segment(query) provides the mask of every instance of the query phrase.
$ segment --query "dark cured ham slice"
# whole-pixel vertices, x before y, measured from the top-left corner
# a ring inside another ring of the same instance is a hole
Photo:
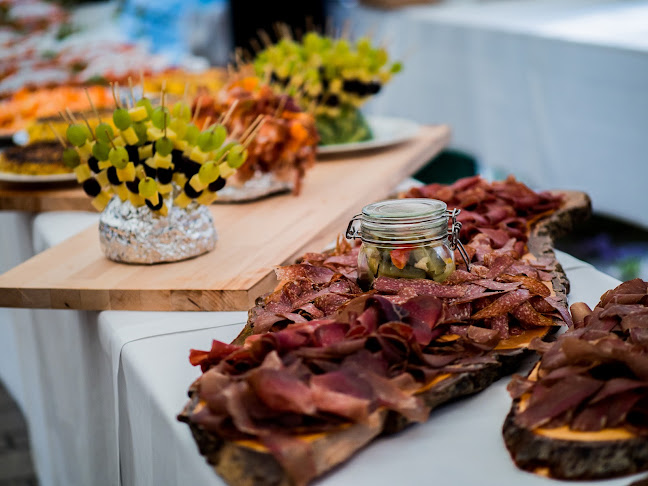
[[[470,317],[474,320],[496,317],[511,311],[524,302],[528,300],[531,296],[530,292],[524,289],[519,289],[506,294],[500,297],[491,304]]]
[[[550,421],[550,420],[580,404],[583,400],[592,396],[603,386],[603,382],[593,379],[578,375],[574,375],[566,378],[545,391],[540,398],[534,401],[533,396],[527,408],[521,413],[517,415],[516,422],[521,426],[531,429],[538,427]]]

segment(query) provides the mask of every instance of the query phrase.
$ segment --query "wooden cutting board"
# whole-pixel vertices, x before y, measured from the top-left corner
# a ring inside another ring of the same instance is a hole
[[[447,126],[424,127],[415,139],[389,149],[359,153],[318,163],[307,173],[300,196],[285,195],[245,204],[213,205],[211,209],[219,239],[215,250],[192,260],[149,266],[114,263],[105,258],[99,246],[97,226],[90,228],[29,260],[0,276],[0,307],[19,307],[96,310],[203,311],[248,310],[258,296],[271,290],[276,282],[273,270],[275,266],[289,262],[307,251],[319,250],[343,232],[349,219],[368,203],[387,197],[400,182],[424,165],[449,143],[450,131]]]

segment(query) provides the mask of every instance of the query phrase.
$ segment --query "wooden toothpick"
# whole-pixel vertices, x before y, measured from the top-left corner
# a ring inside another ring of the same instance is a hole
[[[89,91],[87,87],[84,90],[89,103],[94,114],[97,119],[98,119],[99,123],[102,123],[102,121],[98,111],[91,98],[89,94]]]
[[[67,108],[66,106],[65,111],[71,121],[76,124],[77,122],[77,121],[71,112],[69,108]]]
[[[196,108],[192,117],[191,122],[191,123],[195,123],[199,115],[201,109],[202,101],[202,96],[199,96],[197,100]]]
[[[255,119],[242,134],[239,140],[244,140],[253,132],[257,125],[264,117],[264,115],[260,114],[255,118]]]
[[[243,148],[247,148],[250,144],[256,137],[266,120],[266,117],[264,116],[257,125],[253,131],[252,131],[243,144]]]
[[[121,108],[121,104],[116,93],[116,89],[115,85],[119,86],[118,85],[118,83],[112,83],[113,82],[110,83],[114,101],[115,103],[116,108]]]
[[[67,146],[64,140],[61,136],[55,129],[52,123],[50,122],[48,122],[48,126],[52,132],[64,148],[68,147]]]
[[[88,121],[86,117],[83,113],[80,113],[80,115],[88,128],[91,135],[95,141],[97,140],[92,128]]]
[[[135,105],[135,97],[132,79],[130,75],[128,78],[129,88],[131,99],[131,106],[134,107]]]
[[[257,32],[262,42],[265,46],[266,48],[271,46],[273,43],[270,37],[266,31],[262,29],[258,29]]]
[[[222,120],[219,120],[219,123],[225,125],[229,120],[240,100],[236,99],[230,106],[223,116]]]

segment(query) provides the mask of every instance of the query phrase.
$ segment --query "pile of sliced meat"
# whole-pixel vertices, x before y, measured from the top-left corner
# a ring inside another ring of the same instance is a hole
[[[477,322],[479,327],[492,330],[491,339],[504,339],[529,326],[549,326],[555,317],[571,325],[565,302],[551,296],[551,282],[555,268],[555,260],[533,259],[520,259],[526,252],[526,243],[530,225],[539,218],[559,208],[562,198],[546,193],[536,193],[511,177],[501,182],[489,183],[479,177],[469,177],[448,186],[436,184],[413,189],[406,195],[413,197],[435,197],[443,200],[451,207],[463,208],[459,218],[465,218],[461,238],[473,262],[471,272],[459,269],[442,285],[429,280],[378,278],[369,292],[385,296],[394,302],[402,303],[414,295],[431,295],[447,301],[447,321],[461,323]],[[261,299],[249,313],[250,332],[261,333],[282,328],[292,323],[332,316],[349,301],[364,292],[356,285],[358,248],[341,239],[333,252],[305,254],[297,264],[278,268],[276,272],[280,283],[275,291]],[[455,330],[463,335],[466,325]],[[479,227],[471,223],[479,218]]]
[[[460,238],[466,247],[472,260],[478,262],[483,261],[483,257],[494,249],[506,248],[520,256],[524,254],[530,225],[542,217],[559,208],[562,203],[562,197],[546,192],[536,192],[517,180],[512,175],[503,181],[489,182],[478,176],[461,179],[451,185],[433,184],[412,188],[402,197],[431,198],[445,201],[449,208],[458,208],[462,210],[457,218],[462,224]]]
[[[333,430],[346,423],[367,423],[373,414],[396,413],[411,421],[425,421],[430,409],[416,393],[438,375],[477,371],[489,366],[498,366],[497,360],[489,352],[495,343],[485,344],[480,335],[439,339],[449,331],[450,325],[443,323],[444,305],[436,296],[418,296],[398,306],[382,296],[374,295],[352,300],[345,312],[334,319],[321,319],[295,324],[282,330],[248,337],[242,346],[214,341],[210,351],[191,351],[190,362],[201,367],[204,373],[196,383],[196,390],[203,404],[195,409],[189,420],[227,440],[254,438],[267,446],[298,485],[307,482],[315,472],[308,462],[308,444],[296,435]]]
[[[490,186],[480,179],[472,178],[448,187],[448,201],[451,205],[455,194],[473,189],[482,198],[474,204],[475,214],[489,213],[488,206],[507,215],[500,217],[490,216],[492,224],[511,226],[504,242],[478,231],[489,229],[483,226],[466,242],[474,262],[470,272],[459,269],[442,284],[427,280],[378,278],[367,293],[356,284],[358,248],[341,239],[331,252],[305,254],[297,264],[277,268],[279,286],[250,311],[248,326],[234,345],[214,341],[211,351],[192,351],[190,360],[205,372],[193,388],[200,400],[188,420],[226,440],[253,438],[264,444],[297,484],[305,484],[316,474],[309,458],[309,446],[298,435],[337,429],[343,424],[366,423],[377,415],[395,414],[409,421],[425,421],[430,409],[418,394],[439,375],[475,372],[499,366],[500,342],[527,329],[545,329],[556,324],[571,325],[571,317],[552,289],[553,261],[521,257],[525,250],[526,232],[532,219],[557,207],[558,199],[537,195],[512,179]]]
[[[525,397],[529,404],[514,418],[518,425],[529,429],[567,426],[574,431],[597,431],[607,428],[623,427],[639,435],[648,435],[648,283],[636,278],[605,293],[593,311],[582,303],[572,305],[575,328],[565,333],[553,344],[537,342],[536,349],[543,354],[535,375],[527,378],[516,375],[508,387],[513,398]]]

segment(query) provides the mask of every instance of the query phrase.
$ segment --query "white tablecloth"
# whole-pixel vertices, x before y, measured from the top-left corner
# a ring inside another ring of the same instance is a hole
[[[648,172],[645,156],[648,151],[648,89],[648,1],[615,0],[499,0],[465,5],[436,5],[411,7],[396,11],[382,11],[359,7],[351,9],[353,23],[359,33],[371,29],[378,40],[383,39],[393,55],[404,58],[404,69],[367,108],[369,112],[406,117],[423,123],[448,122],[453,129],[452,147],[474,154],[485,167],[500,175],[511,172],[534,187],[584,189],[592,198],[595,211],[613,215],[648,227],[648,217],[643,198]]]
[[[96,323],[97,313],[57,310],[0,309],[0,377],[20,406],[28,421],[30,442],[35,466],[41,485],[67,485],[114,484],[117,477],[117,456],[114,448],[108,449],[103,441],[94,438],[108,435],[115,427],[115,419],[111,422],[113,406],[107,393],[112,391],[108,364],[102,365],[102,359],[106,359],[101,350]],[[97,221],[98,215],[93,213],[50,213],[34,216],[28,213],[2,211],[0,215],[0,226],[11,231],[0,231],[1,273],[34,255],[60,242]]]
[[[187,426],[174,419],[187,401],[186,390],[201,371],[188,363],[189,348],[209,349],[212,338],[230,342],[244,326],[230,323],[245,320],[245,313],[231,314],[226,319],[214,314],[103,312],[100,317],[101,333],[115,336],[125,332],[124,325],[141,327],[152,326],[164,319],[164,332],[159,336],[141,337],[122,346],[117,385],[119,408],[119,442],[123,485],[150,486],[165,484],[185,484],[218,485],[224,484],[200,455]],[[507,379],[502,379],[482,393],[433,412],[427,423],[414,426],[395,436],[378,440],[320,483],[329,485],[369,484],[391,486],[395,484],[427,484],[517,486],[522,484],[551,486],[557,482],[525,473],[515,468],[504,446],[501,436],[501,427],[511,402],[506,389]],[[618,281],[567,255],[560,254],[573,288],[571,301],[583,300],[593,307],[603,291],[617,285]],[[620,479],[586,484],[612,486],[628,485],[630,478]],[[211,320],[211,328],[198,329]],[[176,333],[169,333],[175,325]]]
[[[12,337],[11,346],[0,341],[10,354],[2,356],[2,380],[7,374],[13,376],[11,390],[19,399],[30,425],[30,438],[41,485],[116,485],[121,474],[124,485],[195,484],[220,484],[218,479],[199,455],[186,425],[175,422],[175,417],[184,403],[188,386],[200,371],[188,364],[188,351],[191,347],[208,348],[212,339],[232,340],[246,320],[246,313],[117,312],[109,311],[99,313],[56,310],[17,311],[2,309],[2,313],[20,316],[1,328],[4,337],[6,328]],[[512,481],[531,480],[512,468],[495,433],[508,402],[501,382],[480,396],[434,414],[429,423],[375,444],[356,459],[326,480],[332,484],[346,484],[361,477],[369,466],[376,471],[376,481],[393,482],[396,472],[389,467],[411,470],[411,480],[417,482],[423,477],[409,454],[400,453],[390,461],[383,460],[382,455],[392,457],[394,450],[421,450],[431,451],[429,457],[441,456],[441,444],[449,442],[459,447],[459,437],[447,437],[448,422],[443,416],[458,414],[464,422],[478,420],[485,449],[479,454],[496,455],[498,470],[503,466]],[[33,246],[39,252],[96,222],[97,214],[63,213],[42,213],[33,220]],[[616,285],[618,281],[597,271],[592,266],[563,253],[558,253],[572,283],[571,300],[584,300],[593,306],[602,292]],[[29,217],[13,215],[17,220],[7,222],[23,227],[23,244],[13,249],[17,264],[20,249],[30,255],[24,245],[30,240]],[[445,457],[436,467],[449,467],[454,459]]]

